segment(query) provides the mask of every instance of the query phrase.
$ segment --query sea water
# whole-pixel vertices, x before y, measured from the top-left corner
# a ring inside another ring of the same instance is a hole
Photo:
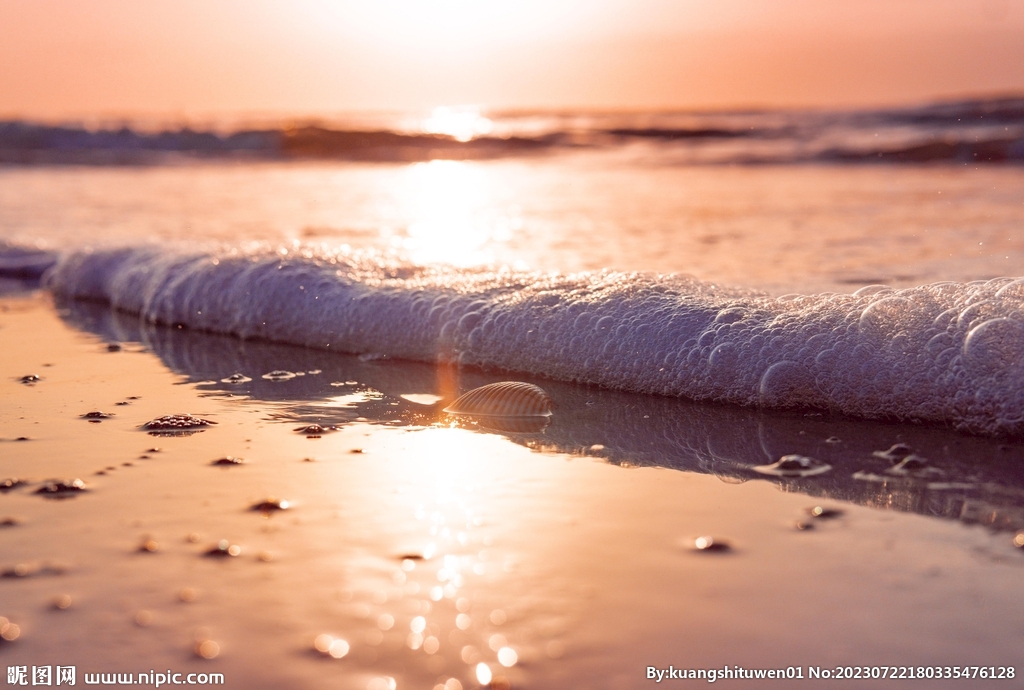
[[[382,122],[370,134],[320,127],[264,130],[254,157],[252,139],[206,133],[201,145],[182,135],[97,132],[11,123],[0,131],[11,165],[0,170],[0,214],[6,271],[41,275],[55,293],[105,302],[158,323],[332,350],[505,370],[622,390],[767,407],[819,408],[862,417],[937,422],[974,433],[1019,435],[1024,426],[1024,255],[1024,104],[1005,99],[876,112],[512,116],[490,118],[486,137],[441,137]],[[12,134],[32,130],[39,136],[30,147]]]

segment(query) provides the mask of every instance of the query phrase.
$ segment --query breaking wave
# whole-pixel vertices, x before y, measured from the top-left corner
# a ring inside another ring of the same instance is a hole
[[[874,285],[849,294],[771,296],[670,275],[602,272],[569,275],[419,266],[357,251],[271,248],[186,251],[160,245],[75,251],[53,258],[43,281],[52,291],[68,297],[101,301],[155,323],[330,350],[498,369],[634,392],[774,408],[819,408],[864,418],[884,418],[944,424],[967,432],[991,435],[1024,434],[1024,279],[1005,278],[967,283],[946,282],[899,290]],[[26,256],[38,268],[38,254]]]

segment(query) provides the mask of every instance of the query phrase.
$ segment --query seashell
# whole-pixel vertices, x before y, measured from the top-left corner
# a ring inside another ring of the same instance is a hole
[[[472,390],[464,394],[444,409],[446,413],[460,415],[498,417],[546,417],[552,414],[553,402],[549,395],[538,386],[523,382],[506,381],[486,385]]]
[[[753,467],[754,471],[763,474],[790,478],[799,477],[809,477],[825,473],[831,470],[831,466],[816,459],[795,454],[783,456],[778,462],[772,464]]]
[[[472,419],[478,427],[503,433],[538,433],[544,431],[551,423],[551,416],[514,417],[496,416],[479,416]]]

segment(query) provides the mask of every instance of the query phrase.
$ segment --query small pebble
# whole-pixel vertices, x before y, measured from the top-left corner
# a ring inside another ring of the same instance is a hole
[[[232,466],[244,464],[244,459],[239,457],[229,456],[225,456],[211,462],[212,465],[217,466]]]
[[[0,616],[0,639],[4,642],[13,642],[20,637],[20,628],[17,624],[12,623],[5,617]]]
[[[159,550],[159,544],[155,540],[151,539],[147,539],[142,542],[138,548],[138,551],[142,552],[153,553]]]
[[[237,557],[241,552],[241,546],[232,544],[226,539],[222,539],[217,544],[206,551],[203,555],[210,557]]]
[[[56,498],[66,498],[77,494],[86,491],[85,484],[81,479],[76,478],[68,481],[49,481],[35,491],[34,493],[47,497]]]
[[[0,572],[0,576],[7,578],[22,578],[37,574],[39,571],[39,567],[24,563],[19,563]]]
[[[272,497],[251,506],[249,510],[267,513],[280,510],[286,510],[291,507],[291,503],[286,500],[280,500]]]
[[[293,429],[295,432],[303,434],[309,437],[318,437],[322,434],[337,431],[339,427],[332,425],[324,426],[317,424],[312,424]]]
[[[731,551],[731,547],[727,542],[708,536],[702,536],[694,539],[694,550],[698,552],[717,552],[722,553]]]
[[[197,417],[190,414],[177,414],[163,416],[145,423],[141,428],[153,434],[159,435],[164,432],[169,435],[198,430],[217,424],[215,422]]]
[[[794,526],[797,530],[802,531],[806,531],[815,529],[815,525],[811,522],[803,521],[797,521]]]
[[[819,519],[832,519],[837,518],[843,515],[843,511],[836,509],[827,508],[822,506],[814,506],[805,510],[812,518]]]
[[[186,603],[190,603],[194,601],[197,597],[197,591],[193,588],[187,587],[180,590],[178,596],[179,600]]]
[[[296,377],[296,373],[284,370],[275,370],[262,375],[262,378],[266,380],[277,381],[283,381],[292,379]]]
[[[243,383],[251,381],[252,379],[243,375],[244,374],[236,373],[220,380],[223,383],[232,384]]]
[[[69,608],[73,602],[71,596],[66,594],[56,596],[52,602],[53,608],[57,610],[65,610]]]
[[[112,413],[107,413],[100,411],[92,411],[87,413],[80,415],[80,419],[81,418],[92,421],[98,421],[111,418],[114,416]]]
[[[28,482],[19,478],[9,478],[0,480],[0,492],[6,492],[11,490],[28,484]]]
[[[107,352],[118,352],[122,350],[122,345],[115,343],[110,343],[106,346]]]
[[[151,625],[154,619],[153,613],[147,610],[139,610],[134,617],[134,622],[140,627],[147,627]]]
[[[1018,548],[1024,549],[1024,531],[1018,532],[1015,536],[1013,540],[1013,544]]]
[[[35,374],[31,374],[20,377],[18,380],[21,384],[32,385],[42,380],[41,377]]]
[[[0,520],[0,527],[11,527],[19,525],[20,521],[16,518],[12,517],[5,517]]]
[[[197,641],[194,648],[195,653],[198,657],[209,660],[217,657],[220,652],[219,644],[212,640],[206,639],[205,640]]]

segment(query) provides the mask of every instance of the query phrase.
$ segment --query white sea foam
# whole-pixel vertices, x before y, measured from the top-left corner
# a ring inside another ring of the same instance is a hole
[[[354,353],[370,352],[423,361],[453,361],[638,392],[771,407],[817,407],[869,418],[893,418],[945,423],[976,434],[1024,434],[1024,279],[1003,278],[969,283],[937,283],[900,291],[874,285],[852,294],[824,294],[775,298],[749,291],[727,289],[679,276],[609,272],[563,275],[423,267],[391,262],[376,255],[323,250],[260,250],[187,253],[153,246],[73,252],[63,256],[45,278],[50,289],[67,296],[100,300],[154,322]]]

